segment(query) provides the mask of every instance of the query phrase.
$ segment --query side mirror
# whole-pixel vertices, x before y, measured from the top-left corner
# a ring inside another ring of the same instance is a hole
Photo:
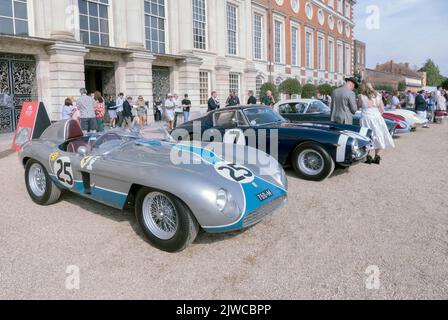
[[[79,155],[84,156],[86,156],[88,152],[88,151],[87,147],[83,146],[80,146],[77,151]]]

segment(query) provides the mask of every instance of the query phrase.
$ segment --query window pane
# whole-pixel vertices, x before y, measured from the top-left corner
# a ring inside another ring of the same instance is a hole
[[[19,20],[15,20],[16,35],[28,35],[28,23],[27,21]]]
[[[84,43],[89,43],[89,33],[86,31],[81,31],[80,33],[81,41]]]
[[[85,0],[78,0],[79,2],[79,10],[80,14],[86,14],[86,15],[88,14],[87,5],[87,1]]]
[[[90,17],[89,22],[90,31],[99,31],[98,19],[94,17]]]
[[[14,1],[14,12],[15,18],[23,19],[27,19],[27,7],[26,3]]]
[[[109,35],[107,34],[101,34],[101,45],[104,46],[109,46]]]
[[[88,20],[87,16],[83,15],[80,15],[80,29],[84,30],[88,30]]]
[[[89,15],[92,16],[98,16],[98,5],[96,3],[89,1]]]
[[[99,8],[99,15],[102,19],[103,18],[107,19],[108,17],[108,7],[104,5],[100,5]]]
[[[90,43],[94,45],[100,45],[100,38],[98,33],[92,32],[90,34]]]
[[[109,31],[108,20],[104,19],[100,19],[100,31],[103,33],[108,33]]]
[[[0,17],[0,29],[2,33],[10,34],[14,34],[14,31],[13,20],[8,18],[4,18]]]
[[[0,0],[0,15],[3,16],[12,17],[13,13],[11,0]]]

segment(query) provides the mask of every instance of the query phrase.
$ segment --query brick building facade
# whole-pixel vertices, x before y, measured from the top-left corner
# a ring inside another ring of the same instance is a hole
[[[268,80],[277,84],[288,77],[296,78],[303,83],[312,83],[316,84],[327,83],[336,85],[342,83],[345,76],[353,74],[353,7],[357,1],[341,1],[327,0],[323,1],[283,0],[256,0],[252,1],[254,9],[254,23],[257,14],[267,21],[267,65],[260,59],[254,59],[261,77],[268,76]]]

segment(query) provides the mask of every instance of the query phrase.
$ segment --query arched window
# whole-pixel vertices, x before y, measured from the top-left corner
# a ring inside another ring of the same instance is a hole
[[[280,76],[276,78],[275,84],[278,86],[283,82],[283,78]]]

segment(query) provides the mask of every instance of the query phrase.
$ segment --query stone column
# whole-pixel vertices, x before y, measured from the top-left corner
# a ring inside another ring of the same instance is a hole
[[[136,0],[126,0],[126,15],[127,19],[126,23],[127,29],[127,40],[126,47],[132,49],[145,49],[145,40],[144,27],[145,23],[144,18],[144,1]],[[116,32],[120,32],[120,30],[116,30]]]
[[[199,78],[200,68],[202,64],[202,59],[194,56],[190,56],[178,64],[179,82],[179,94],[182,98],[185,93],[189,93],[189,97],[192,102],[193,107],[200,107],[200,89]]]
[[[221,103],[221,107],[224,107],[227,98],[229,94],[229,75],[231,67],[227,65],[225,58],[216,58],[216,64],[215,68],[216,72],[215,75],[216,79],[215,84],[215,89],[211,90],[216,90]]]
[[[85,87],[84,57],[88,51],[83,45],[76,43],[57,43],[46,48],[49,55],[48,68],[49,66],[49,83],[47,91],[51,94],[46,100],[47,106],[51,120],[58,120],[60,116],[61,108],[64,102],[65,98],[72,96],[79,97],[80,93],[79,89]],[[45,62],[42,60],[42,72],[45,72]]]
[[[48,114],[51,115],[52,112],[49,100],[51,96],[50,83],[50,57],[46,54],[42,53],[35,56],[36,60],[36,76],[38,93],[38,100],[44,102]]]
[[[244,73],[241,80],[242,82],[242,89],[244,91],[240,93],[240,96],[246,98],[240,102],[244,105],[247,101],[248,96],[247,95],[249,90],[253,90],[255,95],[256,93],[256,80],[257,72],[258,72],[254,63],[250,61],[247,61],[245,67]]]
[[[126,96],[132,96],[134,100],[138,98],[139,95],[142,95],[146,101],[149,101],[150,111],[153,103],[152,72],[152,63],[154,59],[153,55],[147,52],[142,51],[128,54],[124,59],[125,65],[125,90],[123,90]],[[148,113],[148,122],[150,123],[154,122],[152,111]],[[121,81],[117,79],[119,83]]]
[[[194,46],[193,39],[193,24],[192,1],[178,0],[177,3],[177,11],[172,11],[175,15],[171,21],[172,30],[177,27],[176,32],[172,32],[170,35],[172,44],[172,53],[175,54],[181,50],[185,52],[193,50]],[[181,12],[184,14],[177,14]],[[172,5],[173,6],[175,2],[173,2]],[[205,5],[208,5],[207,1]]]

